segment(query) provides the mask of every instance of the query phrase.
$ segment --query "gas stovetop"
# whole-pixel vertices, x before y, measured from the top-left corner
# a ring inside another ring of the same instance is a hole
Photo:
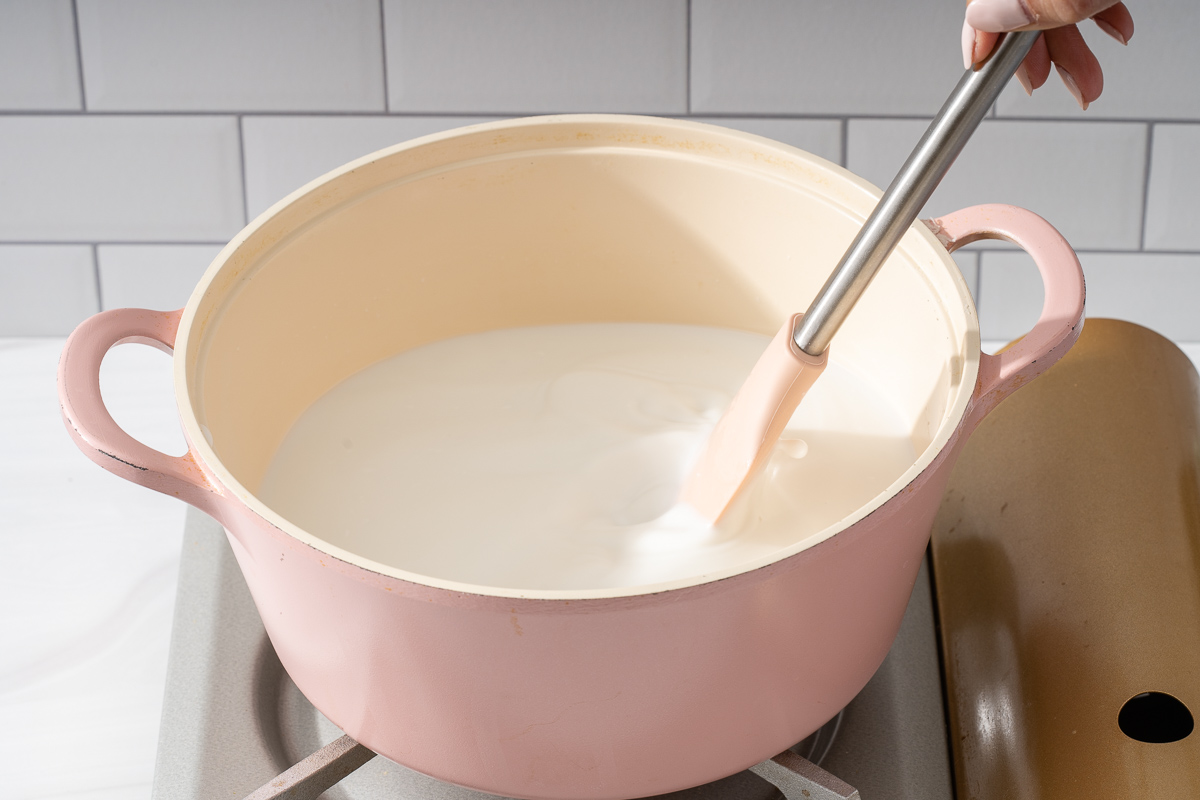
[[[285,673],[272,648],[221,527],[203,514],[188,510],[164,706],[152,796],[156,800],[240,800],[339,736],[343,733],[309,704]],[[928,570],[923,568],[895,643],[880,670],[840,717],[794,749],[858,791],[864,800],[949,800],[953,795],[945,711]],[[333,800],[425,800],[480,800],[491,796],[437,781],[377,756],[321,796]],[[775,800],[780,790],[748,770],[720,781],[668,796],[701,800]]]
[[[954,796],[951,755],[961,796],[979,798],[1199,797],[1200,745],[1192,709],[1200,709],[1196,664],[1200,634],[1200,378],[1186,356],[1165,338],[1130,323],[1092,319],[1074,349],[1054,368],[1002,404],[974,432],[952,474],[931,534],[937,593],[923,568],[897,638],[879,672],[835,721],[791,750],[730,778],[672,795],[707,800],[805,800],[912,798],[947,800]],[[188,516],[153,797],[240,800],[332,743],[363,758],[372,756],[319,715],[290,682],[273,652],[221,528],[195,512]],[[477,800],[486,795],[447,785],[376,756],[322,797],[342,799]],[[818,780],[804,785],[797,772]]]

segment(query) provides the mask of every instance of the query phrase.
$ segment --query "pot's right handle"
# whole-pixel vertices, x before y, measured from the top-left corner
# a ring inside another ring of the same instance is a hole
[[[1006,350],[996,355],[982,354],[977,385],[965,422],[968,433],[1005,398],[1050,367],[1067,352],[1077,339],[1083,322],[1085,289],[1083,272],[1075,252],[1058,231],[1044,219],[1030,211],[1013,206],[993,204],[969,207],[928,223],[950,252],[980,239],[1002,239],[1018,245],[1032,257],[1041,275],[1045,290],[1045,299],[1040,318],[1031,331]]]
[[[102,359],[112,347],[125,342],[140,342],[172,353],[182,311],[164,312],[132,308],[120,308],[99,313],[82,322],[67,340],[58,366],[58,391],[63,418],[69,433],[82,452],[101,467],[130,481],[181,499],[218,518],[220,493],[204,474],[191,451],[180,457],[169,456],[134,439],[113,420],[101,397],[99,375]]]

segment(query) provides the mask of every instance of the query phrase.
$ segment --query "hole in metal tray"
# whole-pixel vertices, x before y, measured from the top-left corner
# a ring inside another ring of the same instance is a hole
[[[1133,697],[1122,706],[1118,716],[1118,725],[1125,735],[1138,741],[1149,743],[1168,743],[1182,740],[1191,734],[1194,728],[1194,719],[1186,705],[1172,695],[1160,692],[1144,692]]]

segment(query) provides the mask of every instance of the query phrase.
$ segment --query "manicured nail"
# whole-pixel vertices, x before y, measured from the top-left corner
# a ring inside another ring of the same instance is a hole
[[[971,69],[974,62],[974,53],[976,37],[976,31],[968,23],[964,22],[962,33],[962,44],[964,64],[964,69]]]
[[[1028,96],[1031,96],[1033,90],[1032,85],[1027,73],[1026,66],[1022,63],[1018,68],[1015,74],[1018,81]]]
[[[1110,24],[1100,19],[1092,19],[1101,30],[1123,45],[1127,45],[1127,40],[1119,30]]]
[[[1055,67],[1060,77],[1068,90],[1076,100],[1080,107],[1086,111],[1089,106],[1083,99],[1082,95],[1073,77],[1064,69],[1059,65],[1055,63]]]
[[[966,9],[966,22],[976,30],[991,32],[1006,32],[1035,23],[1037,18],[1031,13],[1023,0],[972,0]]]

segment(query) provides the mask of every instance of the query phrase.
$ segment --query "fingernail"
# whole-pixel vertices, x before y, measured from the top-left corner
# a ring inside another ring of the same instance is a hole
[[[1080,107],[1086,111],[1089,106],[1083,99],[1082,95],[1074,79],[1067,71],[1057,64],[1055,64],[1056,70],[1068,90],[1076,100]]]
[[[1127,45],[1127,40],[1119,30],[1110,24],[1100,19],[1092,19],[1101,30],[1123,45]]]
[[[974,53],[976,37],[976,30],[964,21],[962,33],[962,44],[964,64],[964,69],[971,69],[974,62]]]
[[[1036,17],[1028,9],[1023,0],[972,0],[966,9],[966,23],[977,30],[991,32],[1004,32],[1014,30],[1036,22]]]
[[[1028,96],[1031,96],[1033,91],[1031,82],[1028,76],[1025,65],[1021,64],[1018,68],[1015,74],[1018,81]]]

